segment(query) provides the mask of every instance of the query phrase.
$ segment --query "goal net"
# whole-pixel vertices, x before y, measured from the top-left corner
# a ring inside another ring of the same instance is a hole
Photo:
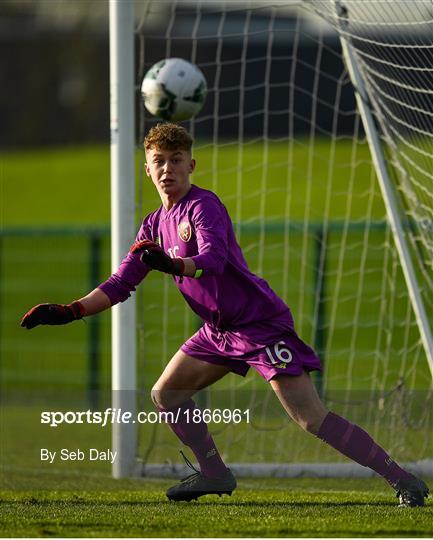
[[[137,143],[140,147],[145,132],[156,122],[140,103],[139,86],[146,71],[160,58],[182,57],[198,65],[205,75],[210,89],[202,112],[185,125],[194,136],[197,165],[192,182],[218,193],[234,221],[235,231],[251,270],[266,279],[292,309],[298,334],[318,352],[324,365],[323,376],[314,379],[327,406],[362,426],[400,462],[430,464],[433,457],[432,359],[428,354],[429,324],[422,328],[393,224],[357,104],[356,92],[371,113],[387,169],[408,260],[416,280],[416,294],[428,321],[433,313],[433,37],[433,13],[430,1],[373,1],[197,2],[155,0],[136,7],[138,44],[137,101],[141,116]],[[222,456],[240,474],[300,474],[308,469],[316,474],[360,471],[349,462],[288,420],[268,385],[252,369],[245,379],[232,374],[195,397],[202,409],[239,410],[243,415],[241,423],[217,421],[208,424]],[[201,325],[180,297],[170,278],[151,274],[137,291],[139,407],[150,409],[149,391],[172,354]],[[137,455],[141,474],[171,474],[180,467],[179,443],[166,425],[140,425]],[[161,204],[148,178],[139,177],[137,214],[142,217]],[[342,56],[342,40],[351,50],[365,88],[355,87]]]

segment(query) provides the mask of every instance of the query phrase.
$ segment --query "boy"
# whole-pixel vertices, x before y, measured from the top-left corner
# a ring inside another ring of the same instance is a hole
[[[191,500],[206,494],[230,494],[236,488],[236,480],[221,458],[205,423],[187,423],[196,407],[192,397],[197,391],[212,384],[230,372],[245,376],[250,366],[256,369],[270,384],[288,415],[307,431],[318,437],[348,457],[382,475],[397,492],[401,506],[422,506],[429,492],[426,484],[398,466],[388,455],[364,430],[326,409],[319,397],[309,375],[310,371],[321,369],[320,361],[312,349],[297,336],[290,310],[264,280],[250,272],[235,237],[231,221],[226,209],[215,194],[189,183],[196,164],[191,154],[192,138],[182,126],[167,123],[154,126],[145,138],[146,172],[154,184],[163,204],[144,219],[134,244],[115,274],[85,297],[68,305],[40,304],[23,316],[21,325],[29,329],[39,324],[64,324],[102,311],[119,302],[125,301],[152,269],[171,274],[177,286],[194,312],[205,322],[202,328],[183,344],[167,365],[152,390],[152,399],[157,409],[176,412],[178,420],[169,425],[183,443],[190,447],[199,463],[201,469],[168,490],[167,495],[172,500]]]

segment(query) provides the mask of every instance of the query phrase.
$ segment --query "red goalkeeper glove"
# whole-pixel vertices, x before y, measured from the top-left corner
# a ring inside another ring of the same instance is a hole
[[[21,321],[21,326],[26,328],[31,329],[38,325],[63,325],[82,318],[85,314],[85,310],[83,306],[78,300],[68,305],[60,304],[48,304],[50,303],[38,304],[25,314]]]
[[[134,243],[130,249],[130,253],[141,253],[140,259],[151,268],[162,272],[179,276],[183,276],[185,268],[184,261],[180,258],[171,258],[157,243],[147,240],[143,240]]]

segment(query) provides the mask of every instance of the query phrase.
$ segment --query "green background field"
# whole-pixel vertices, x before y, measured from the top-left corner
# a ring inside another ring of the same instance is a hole
[[[325,355],[325,383],[329,405],[362,424],[405,461],[433,455],[429,430],[431,412],[424,410],[431,380],[410,310],[404,283],[384,219],[384,209],[365,145],[342,139],[335,145],[326,140],[316,143],[316,157],[312,161],[308,141],[297,141],[292,148],[284,142],[245,144],[240,162],[239,145],[203,146],[196,151],[198,166],[193,180],[202,187],[216,190],[232,216],[238,236],[251,269],[266,278],[291,306],[299,334],[314,346],[316,337],[314,319],[316,254],[315,226],[328,225],[325,335],[329,338]],[[0,373],[4,403],[2,425],[8,436],[1,452],[9,470],[28,471],[38,463],[38,470],[53,471],[41,464],[36,451],[48,440],[51,447],[109,445],[110,430],[65,427],[56,431],[39,424],[40,410],[85,410],[89,405],[89,367],[90,333],[97,331],[100,392],[98,406],[109,405],[110,367],[110,313],[66,327],[40,327],[28,332],[19,327],[20,317],[34,304],[45,301],[68,302],[83,295],[109,274],[110,169],[108,147],[90,147],[14,152],[0,155],[2,192]],[[308,438],[295,426],[288,424],[262,380],[252,371],[243,382],[232,375],[217,385],[211,406],[252,407],[255,415],[255,426],[230,427],[212,426],[226,459],[262,461],[336,461],[336,455],[318,442]],[[154,273],[145,280],[137,295],[140,406],[150,410],[148,391],[173,352],[200,324],[186,307],[169,277]],[[178,461],[178,445],[168,429],[147,426],[140,433],[140,453],[150,461]],[[144,177],[137,191],[137,220],[160,204],[150,181]],[[92,260],[95,234],[100,240],[100,258],[96,261],[97,277]],[[410,395],[396,388],[401,377],[411,391]],[[142,154],[137,150],[137,171],[142,167]],[[107,464],[100,465],[101,472],[110,470]],[[409,418],[401,418],[402,405]],[[307,219],[311,228],[307,229],[301,224]],[[275,441],[270,446],[268,431]],[[74,463],[73,470],[80,470],[80,464]],[[380,398],[390,390],[390,397]]]
[[[325,308],[326,324],[332,323],[333,355],[327,362],[329,379],[334,387],[345,389],[348,383],[359,389],[371,387],[370,374],[375,368],[383,386],[387,386],[387,372],[399,369],[404,347],[415,346],[420,337],[412,326],[408,337],[397,328],[408,322],[406,292],[397,260],[385,260],[392,242],[383,225],[384,208],[369,162],[368,148],[357,144],[355,157],[352,142],[342,139],[335,147],[328,141],[317,144],[314,162],[309,154],[308,140],[297,143],[290,153],[286,143],[273,143],[265,150],[262,144],[247,144],[243,150],[242,178],[237,170],[239,147],[228,144],[218,149],[205,145],[196,152],[198,166],[194,179],[201,187],[216,189],[232,216],[239,239],[251,269],[263,275],[292,308],[298,332],[308,342],[314,344],[314,234],[301,225],[306,217],[311,226],[329,223],[327,296]],[[38,328],[29,333],[19,328],[18,321],[29,307],[41,301],[67,302],[84,294],[91,288],[91,232],[94,228],[102,235],[97,281],[109,276],[110,177],[109,172],[109,147],[84,147],[70,149],[2,153],[2,204],[1,291],[2,381],[12,386],[57,385],[76,387],[85,385],[87,380],[88,335],[91,325],[82,323],[62,328]],[[181,298],[166,276],[151,274],[141,287],[138,313],[147,361],[145,386],[149,386],[171,354],[199,323],[184,307]],[[376,349],[387,350],[379,341],[375,311],[386,309],[394,320],[384,321],[392,333],[392,351],[386,367],[378,365]],[[98,315],[101,323],[99,342],[103,385],[109,384],[109,314]],[[141,217],[161,203],[149,180],[144,178],[140,206],[137,210],[137,229]],[[394,280],[394,305],[383,305],[383,267],[389,264],[391,269],[385,279]],[[427,365],[422,358],[416,365],[420,388],[428,386]],[[345,374],[351,361],[356,374],[350,382],[331,375]],[[337,285],[339,293],[337,313],[330,299]],[[365,216],[379,225],[375,230],[366,228]],[[163,306],[170,308],[166,321],[160,318]],[[137,152],[137,171],[142,167],[141,152]],[[346,230],[340,225],[349,220],[352,228]],[[343,277],[341,284],[336,281],[337,269]],[[355,339],[351,328],[358,325]],[[261,165],[265,154],[267,166]]]

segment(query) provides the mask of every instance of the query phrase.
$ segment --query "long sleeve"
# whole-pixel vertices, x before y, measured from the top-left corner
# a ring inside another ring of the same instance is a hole
[[[227,261],[228,253],[228,227],[232,225],[228,221],[227,212],[223,206],[212,198],[206,197],[198,204],[194,210],[193,217],[193,224],[197,240],[198,254],[192,257],[197,269],[201,269],[204,275],[218,275],[223,272]]]
[[[128,253],[120,264],[118,270],[114,273],[105,281],[98,286],[109,298],[112,305],[125,301],[147,275],[151,269],[142,262],[138,253],[134,254]],[[154,214],[149,214],[144,220],[136,237],[137,241],[145,239],[153,239],[151,229],[151,220]]]
[[[102,290],[109,298],[112,305],[125,301],[131,294],[146,276],[151,269],[141,262],[138,254],[131,254],[129,253],[122,261],[117,271],[110,276],[106,281],[100,284],[98,288]]]

